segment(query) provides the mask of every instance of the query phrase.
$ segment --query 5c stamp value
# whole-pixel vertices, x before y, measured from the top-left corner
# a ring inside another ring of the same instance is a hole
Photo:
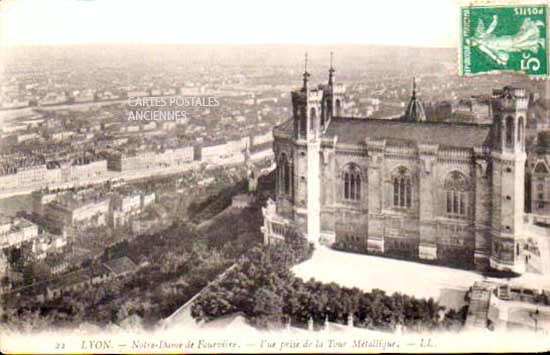
[[[516,71],[523,72],[531,76],[544,77],[549,75],[548,60],[548,7],[545,3],[537,5],[512,5],[470,6],[462,7],[460,13],[461,18],[460,69],[460,75],[471,75],[503,71]]]

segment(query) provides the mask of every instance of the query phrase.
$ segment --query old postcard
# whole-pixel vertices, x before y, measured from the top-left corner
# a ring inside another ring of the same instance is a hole
[[[0,0],[0,352],[5,353],[328,353],[540,352],[550,350],[550,123],[549,2],[537,0],[467,1],[444,0],[342,1],[331,3],[317,1],[37,0]]]

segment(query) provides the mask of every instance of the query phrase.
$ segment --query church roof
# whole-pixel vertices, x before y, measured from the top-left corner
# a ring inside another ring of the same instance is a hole
[[[292,117],[290,119],[274,127],[274,134],[280,133],[293,136],[291,135],[293,135],[294,126]]]
[[[483,146],[489,144],[490,140],[491,129],[491,125],[484,125],[457,123],[435,122],[422,122],[422,123],[397,120],[373,119],[343,118],[338,117],[331,120],[325,134],[326,138],[338,137],[338,142],[350,144],[359,144],[364,143],[366,138],[377,139],[384,139],[392,141],[398,141],[417,144],[424,143],[464,148],[471,148],[475,146]]]

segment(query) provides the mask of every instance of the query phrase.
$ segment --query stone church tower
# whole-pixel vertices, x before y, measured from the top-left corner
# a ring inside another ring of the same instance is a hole
[[[292,221],[292,227],[301,232],[314,242],[319,242],[321,219],[321,167],[322,155],[321,142],[323,134],[333,118],[343,114],[345,88],[335,83],[335,70],[332,65],[332,52],[328,84],[315,87],[310,87],[309,79],[310,75],[307,69],[307,53],[306,56],[302,87],[292,92],[292,119],[284,123],[288,133],[274,147],[277,165],[276,213],[287,221]],[[291,223],[282,223],[279,228],[283,235]]]
[[[311,241],[316,242],[320,231],[320,202],[319,198],[320,190],[319,164],[320,146],[320,137],[325,121],[324,116],[322,91],[309,88],[309,74],[307,70],[307,52],[305,58],[305,68],[303,76],[303,85],[300,91],[296,91],[292,93],[294,127],[296,136],[294,154],[295,163],[293,173],[294,179],[295,202],[294,215],[299,230],[308,236]]]
[[[525,262],[522,256],[523,242],[522,238],[524,210],[524,188],[526,153],[525,148],[525,126],[528,104],[528,98],[524,89],[506,87],[501,90],[495,90],[492,105],[494,134],[491,154],[492,161],[492,244],[490,262],[491,267],[504,270],[508,269],[522,273],[525,269]]]

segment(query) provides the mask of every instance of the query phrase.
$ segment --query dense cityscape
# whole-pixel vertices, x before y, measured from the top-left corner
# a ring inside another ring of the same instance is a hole
[[[493,291],[501,299],[528,304],[512,325],[491,316],[475,296],[487,276],[509,281],[518,275],[460,270],[464,288],[447,296],[427,294],[409,288],[390,290],[385,284],[365,286],[351,281],[326,280],[303,267],[328,248],[311,245],[297,233],[277,232],[283,242],[275,245],[266,236],[264,218],[278,197],[281,169],[274,155],[274,130],[293,116],[291,91],[303,84],[304,50],[308,50],[310,83],[326,83],[330,66],[336,67],[338,83],[345,87],[346,100],[340,116],[381,120],[402,120],[406,115],[413,94],[419,98],[427,122],[491,125],[491,91],[505,86],[522,87],[528,92],[525,142],[527,153],[524,208],[532,224],[544,231],[550,224],[549,114],[550,92],[546,82],[529,80],[517,73],[464,78],[457,76],[456,50],[374,46],[282,46],[77,45],[73,46],[13,47],[4,57],[0,69],[0,283],[2,319],[17,329],[56,326],[125,327],[138,325],[149,329],[192,319],[215,322],[220,317],[241,313],[254,328],[293,327],[312,330],[342,325],[386,331],[460,330],[467,326],[490,328],[550,329],[550,285],[529,282],[515,287],[502,286]],[[550,270],[548,244],[530,243],[540,260],[527,272],[541,276]],[[431,265],[442,273],[459,271]],[[341,242],[332,249],[350,251]],[[359,258],[361,251],[355,249],[349,258]],[[537,317],[529,316],[531,309],[537,308]],[[181,308],[194,298],[195,304]]]

